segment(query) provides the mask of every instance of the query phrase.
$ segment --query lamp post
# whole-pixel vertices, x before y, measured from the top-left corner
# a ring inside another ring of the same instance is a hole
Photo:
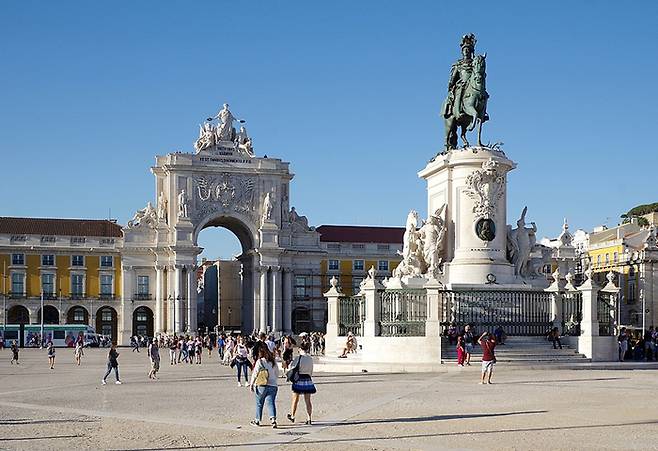
[[[44,295],[43,290],[41,291],[40,302],[40,348],[43,348],[44,332]]]

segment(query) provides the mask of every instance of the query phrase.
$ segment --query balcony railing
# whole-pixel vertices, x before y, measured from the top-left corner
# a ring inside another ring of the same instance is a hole
[[[99,299],[104,300],[114,300],[116,299],[116,295],[113,293],[103,293],[99,294]]]
[[[70,295],[70,299],[73,300],[81,300],[86,298],[86,297],[85,293],[71,293]]]
[[[57,295],[54,293],[43,293],[43,299],[46,300],[54,300],[58,299]]]
[[[26,293],[24,292],[10,292],[9,291],[8,296],[10,299],[25,299],[26,297]]]
[[[134,294],[134,299],[137,300],[150,300],[152,299],[152,295],[149,293],[138,293]]]

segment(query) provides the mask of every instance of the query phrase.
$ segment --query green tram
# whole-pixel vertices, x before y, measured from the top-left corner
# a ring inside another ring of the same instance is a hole
[[[87,325],[81,324],[67,324],[63,325],[43,324],[44,345],[50,341],[57,347],[74,347],[78,337],[82,335],[85,346],[98,346],[98,337],[93,328]],[[0,325],[0,342],[4,340],[4,346],[9,347],[14,340],[22,347],[39,346],[39,338],[41,334],[41,324],[8,324],[6,325]]]

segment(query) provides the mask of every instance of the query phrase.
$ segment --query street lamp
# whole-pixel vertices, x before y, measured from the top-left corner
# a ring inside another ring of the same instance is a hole
[[[40,346],[41,350],[43,348],[44,334],[44,294],[42,289],[40,299],[40,310],[41,308],[40,315]]]

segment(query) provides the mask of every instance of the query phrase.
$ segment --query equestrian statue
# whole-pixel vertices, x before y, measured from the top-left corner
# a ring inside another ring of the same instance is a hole
[[[482,124],[490,118],[486,112],[487,100],[489,96],[486,90],[486,54],[475,56],[475,50],[476,38],[474,34],[463,35],[461,42],[462,58],[453,64],[448,85],[448,95],[443,105],[442,113],[445,123],[445,150],[457,149],[457,128],[460,127],[460,136],[464,147],[469,147],[469,143],[466,137],[466,132],[474,130],[478,125],[478,146],[482,146],[481,138]]]

